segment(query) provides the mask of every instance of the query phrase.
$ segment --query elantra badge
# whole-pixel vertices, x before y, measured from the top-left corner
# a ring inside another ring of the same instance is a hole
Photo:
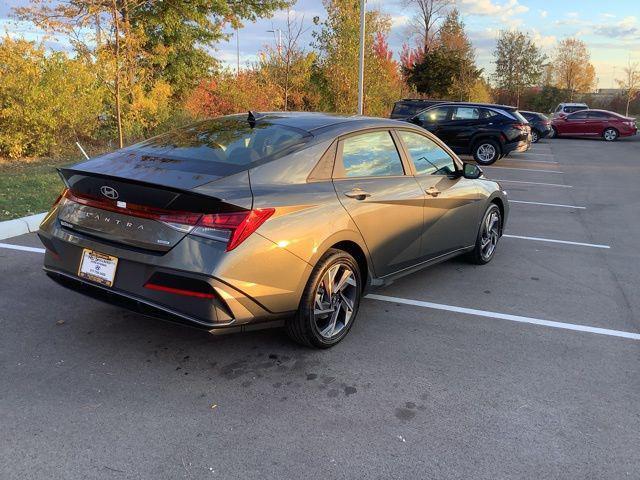
[[[102,194],[106,197],[110,199],[115,200],[119,198],[119,194],[117,190],[116,190],[112,187],[105,185],[100,187],[100,190]]]

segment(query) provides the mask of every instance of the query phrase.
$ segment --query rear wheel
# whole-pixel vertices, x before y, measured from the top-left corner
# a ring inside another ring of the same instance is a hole
[[[490,262],[494,256],[498,241],[499,241],[502,224],[502,216],[499,208],[495,203],[491,203],[486,210],[481,224],[478,233],[474,249],[470,252],[469,257],[472,263],[481,265]]]
[[[491,165],[501,157],[501,150],[499,145],[496,141],[489,139],[482,139],[475,144],[473,150],[473,156],[476,162],[481,165]]]
[[[327,252],[316,265],[312,272],[304,291],[297,314],[293,317],[287,320],[286,329],[289,336],[296,342],[307,346],[319,348],[328,348],[340,342],[347,334],[356,318],[362,291],[362,283],[360,270],[356,261],[350,254],[340,250],[332,249]]]
[[[614,141],[618,138],[619,134],[617,130],[615,128],[609,127],[603,132],[603,137],[605,141]]]
[[[538,132],[536,130],[532,130],[531,135],[531,139],[532,143],[536,143],[540,140]]]

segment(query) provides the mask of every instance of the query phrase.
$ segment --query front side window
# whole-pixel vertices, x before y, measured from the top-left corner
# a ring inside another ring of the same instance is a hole
[[[480,118],[480,109],[473,107],[455,107],[452,117],[452,120],[475,120]]]
[[[446,120],[448,113],[449,109],[446,107],[441,107],[424,111],[418,115],[419,120],[424,123],[438,123]]]
[[[579,112],[568,116],[567,119],[572,120],[582,120],[587,118],[587,113],[585,112]]]
[[[456,172],[455,163],[449,154],[429,138],[414,132],[404,131],[398,131],[399,135],[406,147],[414,163],[417,175],[449,175]]]
[[[342,145],[342,160],[343,172],[337,172],[337,177],[368,177],[397,176],[404,175],[404,171],[400,157],[389,131],[377,131],[346,138]]]

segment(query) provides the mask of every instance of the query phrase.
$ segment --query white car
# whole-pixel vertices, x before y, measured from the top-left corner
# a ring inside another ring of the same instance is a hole
[[[552,114],[552,118],[564,117],[569,114],[577,111],[584,110],[589,108],[587,104],[583,103],[560,103]]]

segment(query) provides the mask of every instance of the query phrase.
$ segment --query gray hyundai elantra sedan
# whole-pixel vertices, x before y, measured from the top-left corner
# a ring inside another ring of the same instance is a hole
[[[60,170],[65,188],[38,230],[46,251],[43,270],[58,283],[79,292],[156,317],[184,323],[218,333],[282,326],[297,343],[320,348],[330,347],[344,338],[354,323],[364,291],[462,253],[479,265],[492,260],[507,217],[509,203],[499,184],[483,177],[477,165],[465,164],[435,136],[411,124],[387,119],[341,116],[318,113],[251,113],[207,120]]]

